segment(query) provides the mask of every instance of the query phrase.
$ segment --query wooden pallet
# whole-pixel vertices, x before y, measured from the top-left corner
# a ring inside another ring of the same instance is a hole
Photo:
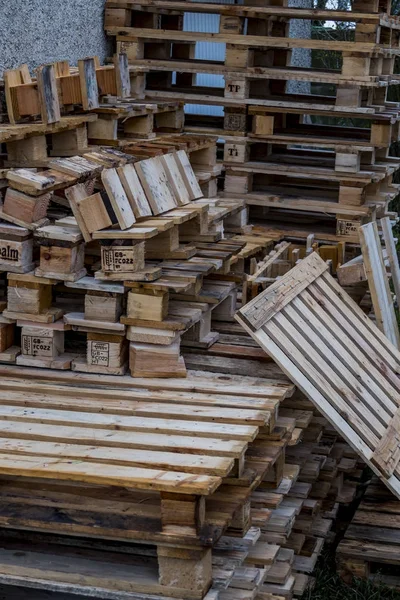
[[[121,146],[132,138],[145,139],[155,138],[157,133],[162,132],[180,133],[183,128],[184,117],[182,104],[178,102],[145,103],[127,99],[116,103],[112,102],[101,104],[96,111],[98,117],[96,121],[88,127],[88,136],[90,143],[112,146]]]
[[[398,351],[326,272],[327,264],[313,253],[284,277],[239,311],[237,318],[265,349],[307,393],[324,414],[395,494],[400,494],[396,471],[397,461],[397,438],[395,434],[398,391],[398,380],[394,374],[398,366]],[[299,342],[296,326],[306,327],[305,319],[299,320],[306,313],[308,322],[313,319],[324,327],[324,344],[312,328],[302,329],[303,338]],[[354,377],[361,370],[366,373],[364,379],[366,386],[361,397],[367,403],[360,412],[353,399],[360,398],[359,384]],[[325,343],[328,338],[334,347],[331,362],[339,371],[335,370],[325,362],[328,350]],[[347,397],[343,398],[338,392],[338,372],[342,384],[345,376]],[[287,290],[286,285],[292,290],[292,294],[286,294],[283,300],[277,297],[278,290]],[[310,339],[322,349],[322,354],[318,354],[309,344]],[[374,428],[375,408],[383,420],[375,422],[380,431]],[[381,395],[377,404],[370,394],[373,390]],[[293,309],[296,314],[295,324],[292,323]],[[283,347],[289,352],[289,356],[282,354]],[[346,366],[336,361],[346,359]],[[323,302],[323,308],[317,303],[316,299]],[[307,359],[301,354],[307,349]],[[344,410],[346,418],[338,413]],[[369,416],[364,420],[366,409]]]
[[[337,559],[339,572],[346,582],[350,582],[354,576],[399,589],[400,585],[398,574],[398,520],[400,508],[400,502],[391,495],[378,479],[374,477],[368,486],[360,504],[344,536],[337,549]]]

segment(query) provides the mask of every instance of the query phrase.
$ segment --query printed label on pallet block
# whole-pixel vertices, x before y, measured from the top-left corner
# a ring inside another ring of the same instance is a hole
[[[110,344],[107,342],[93,341],[89,342],[90,364],[95,365],[105,366],[109,367],[109,360]]]
[[[337,235],[350,236],[357,235],[361,224],[360,221],[337,220]]]
[[[22,354],[26,355],[37,356],[44,356],[53,357],[53,338],[49,337],[43,337],[27,335],[22,335],[21,338],[22,342],[21,346],[22,350]]]
[[[30,263],[32,260],[32,240],[23,240],[25,241],[0,240],[0,264],[8,265],[23,266]]]
[[[119,271],[123,272],[130,271],[137,271],[137,264],[138,256],[137,249],[134,247],[125,248],[121,247],[117,249],[111,248],[102,248],[102,266],[104,271],[113,272]]]

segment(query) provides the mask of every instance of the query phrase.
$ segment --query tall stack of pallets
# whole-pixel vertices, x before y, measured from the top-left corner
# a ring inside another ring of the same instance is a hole
[[[116,37],[118,47],[128,53],[132,76],[136,69],[147,68],[145,91],[149,98],[177,99],[195,103],[224,106],[224,126],[211,128],[224,140],[225,196],[244,195],[253,217],[265,222],[270,229],[281,229],[299,234],[316,232],[320,238],[341,240],[358,243],[358,227],[365,222],[388,213],[388,202],[397,194],[397,186],[391,181],[400,161],[388,155],[390,143],[399,139],[398,105],[387,100],[387,86],[399,83],[394,71],[395,58],[399,53],[399,19],[390,15],[391,0],[354,1],[349,11],[289,8],[285,1],[239,5],[161,0],[148,0],[137,5],[133,0],[107,0],[106,31]],[[334,39],[338,30],[333,25],[330,39],[302,39],[287,36],[291,19],[349,24],[348,40]],[[205,15],[219,15],[219,32],[211,33],[184,30],[184,14],[195,13],[205,19]],[[196,60],[196,45],[200,42],[220,42],[227,45],[223,61]],[[225,88],[203,88],[196,85],[196,73],[223,74],[225,81]],[[311,51],[311,64],[305,67],[291,66],[291,51],[297,48]],[[314,53],[322,50],[335,66],[331,68],[314,68]],[[310,93],[292,94],[288,82],[309,82]],[[187,119],[187,127],[192,128],[190,114]]]

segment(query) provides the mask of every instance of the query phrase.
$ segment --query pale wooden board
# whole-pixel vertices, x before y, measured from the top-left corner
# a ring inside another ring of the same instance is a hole
[[[152,214],[151,208],[137,174],[132,164],[128,164],[117,168],[118,174],[131,206],[134,214],[137,219],[143,217],[151,216]]]
[[[82,105],[84,110],[92,110],[99,107],[99,93],[96,72],[95,59],[91,57],[79,60],[78,61],[79,76],[82,99]]]
[[[189,191],[191,200],[202,198],[203,196],[202,192],[190,162],[187,153],[183,150],[179,150],[181,151],[176,152],[175,157],[179,170]]]
[[[140,181],[146,194],[148,201],[152,209],[154,216],[172,209],[178,205],[174,195],[165,170],[158,156],[157,157],[144,160],[137,163],[134,166]]]
[[[393,235],[393,230],[389,217],[384,217],[380,222],[382,229],[385,246],[390,267],[392,281],[398,305],[400,303],[400,270],[398,257]]]
[[[101,177],[119,224],[122,229],[127,229],[133,225],[136,221],[132,208],[116,169],[106,169],[102,171]]]
[[[400,353],[396,348],[327,272],[328,267],[314,252],[239,311],[235,317],[260,345],[275,361],[295,384],[301,389],[353,448],[400,499],[400,467],[397,461],[400,454],[398,444],[386,439],[387,433],[396,424],[392,420],[396,414],[400,403]]]
[[[184,179],[181,174],[179,166],[175,154],[170,153],[159,157],[163,165],[174,192],[178,205],[181,206],[189,203],[191,199],[191,191],[187,187]]]
[[[400,346],[400,337],[394,308],[394,304],[390,288],[385,266],[382,249],[376,222],[372,222],[360,227],[360,238],[365,271],[367,276],[370,291],[377,325],[380,329],[398,349]]]

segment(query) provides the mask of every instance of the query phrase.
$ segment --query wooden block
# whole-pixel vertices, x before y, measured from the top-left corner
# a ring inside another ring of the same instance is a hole
[[[32,326],[23,326],[21,332],[21,350],[23,355],[38,357],[54,358],[65,352],[64,351],[64,331],[55,329],[54,327],[47,327],[44,325]]]
[[[110,26],[129,27],[131,23],[131,12],[129,9],[121,8],[122,9],[114,8],[105,8],[105,23],[104,25],[106,29]]]
[[[173,226],[173,227],[159,234],[154,238],[145,241],[145,253],[147,258],[150,259],[162,258],[172,252],[179,249],[179,226]]]
[[[254,51],[249,48],[243,48],[236,45],[230,44],[226,44],[225,65],[238,68],[244,68],[253,66],[254,60]]]
[[[109,322],[117,322],[122,312],[122,295],[120,294],[96,291],[88,291],[85,296],[85,319]]]
[[[275,117],[266,115],[254,115],[252,123],[252,130],[253,134],[261,136],[266,135],[272,135],[274,132],[274,123]]]
[[[50,193],[46,193],[40,196],[33,197],[8,187],[6,193],[2,209],[5,215],[17,218],[20,221],[29,224],[37,222],[46,217],[48,207],[52,194]]]
[[[101,257],[102,269],[104,273],[115,273],[122,272],[126,273],[140,271],[144,269],[145,265],[145,242],[140,242],[133,245],[127,246],[116,245],[114,246],[101,246]]]
[[[247,99],[249,94],[249,79],[231,79],[225,78],[225,90],[224,94],[226,98],[239,99]]]
[[[69,157],[75,154],[80,154],[89,150],[87,129],[86,124],[80,126],[73,129],[52,134],[52,147],[51,156],[62,157],[64,156]]]
[[[147,327],[139,326],[127,326],[127,339],[133,342],[152,344],[169,345],[177,340],[178,336],[177,332],[168,330]]]
[[[154,215],[160,214],[176,207],[177,203],[174,196],[173,191],[162,163],[158,157],[157,157],[138,162],[134,166]]]
[[[123,186],[136,219],[144,217],[151,216],[152,212],[148,201],[133,164],[128,164],[117,168],[118,175]]]
[[[335,160],[335,170],[340,171],[352,173],[357,173],[360,169],[360,154],[341,153],[337,152]]]
[[[121,229],[127,229],[133,225],[136,221],[134,214],[127,196],[116,169],[104,169],[101,174],[102,181],[104,185]]]
[[[225,142],[224,147],[224,162],[244,163],[248,160],[249,148],[248,144],[240,144],[228,142]]]
[[[14,141],[6,144],[7,153],[9,162],[15,165],[26,165],[27,167],[38,166],[45,166],[48,162],[47,146],[46,135],[37,135],[21,140]]]
[[[165,319],[168,313],[168,305],[169,295],[167,291],[151,290],[143,290],[139,288],[128,292],[127,309],[127,317],[134,319],[138,319],[158,321]]]
[[[52,299],[52,286],[38,283],[39,284],[32,284],[21,282],[15,282],[12,285],[10,281],[7,290],[7,299],[8,301],[7,310],[16,313],[25,313],[35,315],[42,313],[51,307]]]
[[[32,261],[33,251],[33,238],[29,237],[28,239],[22,239],[21,241],[14,239],[0,239],[0,270],[3,270],[16,273],[24,273],[32,270],[35,267]]]
[[[347,205],[360,206],[364,203],[365,193],[365,188],[359,187],[355,187],[340,185],[339,188],[339,197],[338,199],[339,203]]]
[[[40,267],[34,272],[39,276],[49,277],[62,280],[74,281],[83,277],[86,273],[84,266],[85,252],[83,243],[79,243],[71,247],[64,247],[56,245],[44,246],[40,245]]]
[[[188,535],[196,535],[204,525],[205,519],[205,500],[203,496],[195,496],[171,493],[161,493],[161,511],[162,531],[166,533]]]
[[[189,550],[169,548],[159,545],[157,550],[159,569],[159,581],[161,585],[168,587],[177,587],[206,594],[212,580],[212,570],[211,549]]]
[[[8,349],[13,346],[14,341],[14,337],[15,325],[13,324],[9,324],[3,323],[5,324],[0,324],[0,352],[3,353]]]
[[[186,370],[183,359],[179,354],[180,345],[178,340],[167,346],[160,346],[149,344],[130,343],[129,364],[130,372],[133,377],[186,377]]]
[[[87,364],[89,365],[102,367],[102,366],[114,369],[122,367],[125,363],[127,359],[127,352],[128,348],[126,339],[124,336],[89,333],[87,337]]]
[[[100,143],[104,140],[111,141],[118,141],[118,118],[108,118],[107,114],[105,117],[99,115],[96,121],[88,123],[88,137],[92,143]]]
[[[89,233],[101,230],[111,226],[114,223],[112,219],[104,201],[102,194],[96,193],[81,200],[78,205],[80,216],[83,220],[85,224],[85,227]]]

